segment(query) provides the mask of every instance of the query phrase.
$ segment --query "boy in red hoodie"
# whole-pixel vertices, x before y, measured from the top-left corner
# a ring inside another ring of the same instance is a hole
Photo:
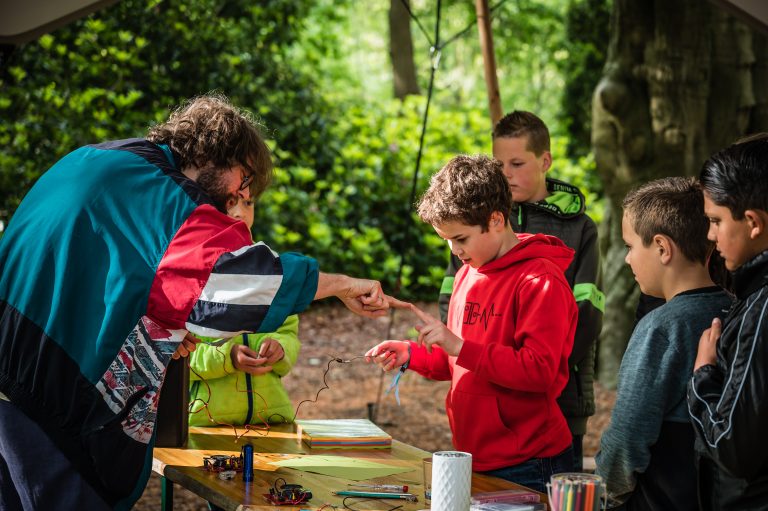
[[[473,454],[473,469],[521,484],[543,492],[551,474],[572,471],[573,457],[570,431],[556,400],[568,380],[568,357],[572,348],[578,310],[564,273],[575,253],[557,238],[541,234],[514,234],[509,219],[513,200],[500,163],[483,156],[457,156],[432,177],[430,186],[417,206],[420,219],[431,224],[464,264],[457,272],[446,325],[415,307],[411,308],[425,324],[417,326],[418,341],[383,341],[365,354],[386,370],[403,366],[433,380],[452,380],[445,404],[456,449]]]

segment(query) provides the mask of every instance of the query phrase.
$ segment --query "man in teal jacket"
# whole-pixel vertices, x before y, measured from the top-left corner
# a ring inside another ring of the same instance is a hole
[[[79,148],[61,159],[38,180],[17,209],[0,243],[0,509],[129,509],[142,493],[150,473],[159,395],[171,356],[186,356],[194,344],[188,335],[230,337],[245,332],[272,332],[315,299],[336,295],[352,310],[367,315],[385,314],[390,302],[377,282],[319,273],[316,260],[297,254],[277,254],[262,243],[254,244],[245,225],[224,213],[241,198],[256,196],[267,186],[271,175],[271,155],[253,119],[221,97],[200,97],[174,112],[167,122],[151,128],[147,138],[108,142]]]

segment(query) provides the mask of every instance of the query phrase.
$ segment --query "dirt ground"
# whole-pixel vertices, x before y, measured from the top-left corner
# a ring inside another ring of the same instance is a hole
[[[300,336],[302,348],[297,365],[283,381],[295,405],[304,400],[314,400],[319,389],[323,388],[323,376],[330,358],[354,359],[346,364],[331,363],[326,379],[329,388],[321,391],[316,402],[304,402],[299,409],[298,418],[368,418],[369,403],[377,409],[375,421],[394,438],[431,452],[452,449],[450,431],[445,415],[444,398],[450,383],[427,380],[412,372],[405,372],[400,384],[401,406],[397,405],[394,396],[384,394],[391,381],[391,374],[384,374],[375,366],[367,364],[363,359],[355,359],[379,341],[388,338],[406,338],[416,321],[410,313],[397,312],[391,325],[391,332],[387,335],[390,324],[389,318],[367,319],[354,315],[337,302],[333,304],[313,305],[311,309],[300,316]],[[584,447],[584,456],[594,456],[598,446],[600,435],[608,422],[616,393],[604,389],[598,384],[596,388],[597,412],[590,420]],[[147,488],[134,509],[142,511],[159,509],[160,501],[159,479],[154,473]],[[174,496],[174,509],[185,511],[206,511],[207,507],[201,498],[177,487]],[[420,304],[425,310],[437,315],[437,304]]]

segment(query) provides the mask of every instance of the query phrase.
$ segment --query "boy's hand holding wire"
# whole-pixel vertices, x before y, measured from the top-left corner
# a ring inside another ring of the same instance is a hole
[[[236,369],[256,376],[267,373],[273,370],[273,365],[284,357],[284,350],[278,341],[267,337],[261,344],[258,353],[247,346],[240,344],[234,344],[231,349],[230,354],[233,365]]]
[[[366,362],[374,362],[380,366],[385,371],[389,371],[402,366],[407,363],[410,359],[409,342],[405,341],[398,341],[391,340],[380,343],[366,352],[365,357]]]

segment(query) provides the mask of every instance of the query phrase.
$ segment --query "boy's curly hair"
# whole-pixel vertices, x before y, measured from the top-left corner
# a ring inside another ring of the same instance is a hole
[[[768,133],[760,133],[740,140],[731,146],[712,155],[704,164],[700,173],[699,180],[703,189],[715,204],[729,208],[735,221],[743,219],[746,210],[759,210],[768,211]]]
[[[530,112],[516,110],[506,115],[498,121],[493,131],[493,139],[502,138],[515,138],[527,136],[527,150],[533,152],[537,157],[550,150],[550,136],[549,131],[545,123],[537,116]]]
[[[255,176],[250,188],[251,196],[256,197],[261,194],[271,181],[273,165],[270,151],[263,138],[259,124],[250,113],[233,106],[226,97],[220,94],[210,94],[190,99],[173,111],[166,122],[150,127],[146,139],[154,143],[168,145],[178,160],[177,164],[181,170],[194,166],[201,169],[208,167],[225,170],[239,165]]]
[[[707,239],[709,223],[704,214],[703,194],[695,179],[682,177],[668,177],[649,182],[629,192],[623,200],[623,208],[634,229],[646,247],[650,245],[655,235],[662,234],[671,238],[688,260],[705,264],[714,244]]]
[[[474,156],[459,155],[453,158],[439,171],[432,176],[429,187],[417,204],[418,214],[422,221],[434,225],[455,221],[471,226],[480,225],[484,233],[487,229],[491,214],[496,211],[502,212],[507,223],[512,206],[512,198],[508,183],[503,173],[501,163],[482,155]]]

